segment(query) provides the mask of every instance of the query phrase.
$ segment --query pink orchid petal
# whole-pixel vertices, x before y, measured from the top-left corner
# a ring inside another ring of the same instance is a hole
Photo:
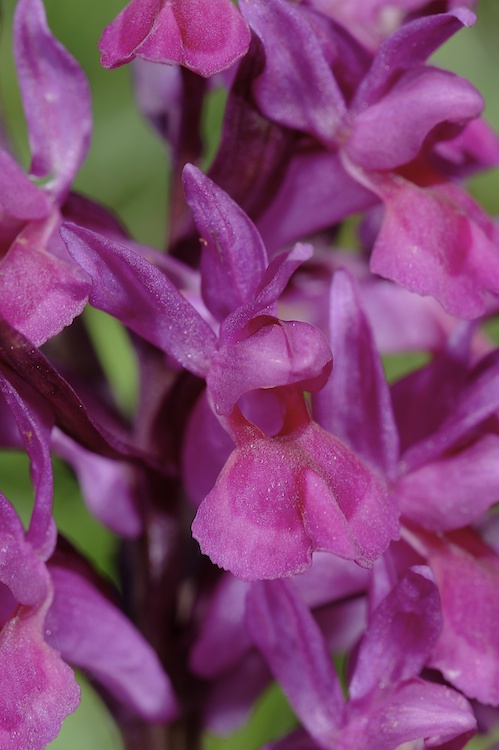
[[[252,648],[239,662],[235,668],[221,675],[216,681],[211,683],[204,710],[204,725],[207,730],[219,735],[226,735],[233,732],[246,723],[252,714],[255,703],[272,680],[272,676],[261,654]]]
[[[205,375],[216,349],[216,337],[212,330],[167,277],[151,263],[138,254],[121,245],[80,227],[72,225],[63,225],[61,233],[70,253],[93,280],[89,300],[92,305],[114,316],[148,341],[177,359],[185,368],[198,375]]]
[[[253,300],[260,282],[268,264],[266,251],[257,229],[248,217],[228,195],[194,166],[186,165],[183,172],[184,191],[187,201],[193,212],[196,225],[201,236],[202,249],[201,264],[202,286],[203,297],[208,308],[218,320],[223,320],[230,313],[242,305]]]
[[[476,19],[472,12],[464,8],[460,8],[451,12],[427,16],[405,24],[390,35],[380,46],[374,58],[370,69],[356,92],[352,105],[352,113],[357,114],[380,99],[389,87],[390,83],[404,71],[421,66],[435,50],[464,26],[472,26]]]
[[[291,583],[283,581],[261,581],[253,585],[247,599],[247,623],[250,636],[263,654],[273,673],[282,686],[291,705],[305,727],[322,748],[335,747],[335,741],[344,710],[344,701],[341,687],[322,636],[310,612],[297,595]]]
[[[124,615],[79,572],[51,564],[49,568],[54,587],[54,599],[46,621],[47,641],[57,647],[65,660],[87,671],[113,694],[117,699],[134,712],[148,721],[167,721],[172,719],[178,710],[170,682],[152,648]]]
[[[488,704],[499,705],[499,632],[497,626],[499,614],[499,602],[496,594],[499,583],[499,562],[496,555],[471,531],[454,532],[449,538],[432,536],[422,537],[422,547],[425,551],[439,589],[443,616],[443,629],[432,655],[431,665],[442,672],[445,678],[467,696]]]
[[[44,641],[45,629],[44,622],[50,601],[49,597],[44,605],[36,609],[29,607],[19,607],[14,617],[9,620],[0,632],[0,672],[2,676],[0,691],[0,744],[3,750],[42,750],[58,735],[63,720],[76,709],[79,703],[80,692],[72,671],[62,660],[57,652]]]
[[[327,484],[331,496],[338,505],[345,517],[356,544],[360,551],[359,555],[352,556],[359,564],[370,567],[386,549],[391,541],[399,536],[399,511],[392,497],[388,495],[385,486],[354,452],[334,436],[320,429],[318,425],[312,423],[309,429],[303,431],[299,440],[300,445],[312,457],[311,470],[317,474],[317,479],[311,482],[309,473],[309,492],[305,494],[303,515],[306,525],[314,519],[320,518],[321,508],[325,510],[325,497],[322,484]],[[341,542],[333,526],[325,523],[323,514],[323,521],[313,530],[313,536],[317,541],[317,547],[326,550]],[[312,484],[317,486],[312,493]]]
[[[459,369],[456,377],[457,383],[452,383],[451,360],[447,364],[449,391],[440,391],[445,403],[443,412],[439,409],[435,429],[428,435],[424,434],[422,439],[410,447],[403,455],[404,466],[409,470],[434,460],[464,438],[468,437],[472,430],[499,409],[499,352],[495,350],[480,361],[465,380]],[[462,368],[462,363],[456,362],[457,367]]]
[[[336,132],[346,112],[345,101],[332,73],[318,37],[306,14],[300,7],[281,0],[244,0],[241,4],[241,11],[263,44],[266,58],[264,70],[255,83],[254,94],[263,113],[271,120],[285,126],[311,134],[327,147],[335,146]]]
[[[76,474],[84,501],[91,512],[106,527],[125,538],[134,538],[139,535],[143,528],[143,519],[140,513],[135,492],[135,479],[133,469],[129,464],[98,455],[87,450],[56,428],[52,437],[52,447],[57,454],[70,464]]]
[[[321,332],[310,324],[292,321],[281,321],[265,316],[259,316],[251,321],[251,331],[247,337],[234,344],[220,348],[213,360],[207,379],[207,385],[217,414],[230,414],[235,404],[241,395],[252,390],[297,384],[304,390],[311,391],[319,390],[325,383],[331,370],[331,354],[328,344]]]
[[[87,302],[89,287],[88,279],[76,265],[68,263],[47,252],[45,234],[34,224],[30,224],[20,234],[0,264],[0,314],[13,326],[31,340],[35,346],[40,346],[70,324],[83,310]]]
[[[442,629],[442,620],[438,590],[431,578],[430,571],[426,568],[414,568],[407,571],[399,582],[383,600],[371,616],[367,630],[362,640],[355,664],[355,671],[349,686],[349,694],[351,702],[360,701],[380,691],[389,691],[400,683],[418,676],[428,660],[434,645]]]
[[[461,129],[466,122],[479,116],[484,106],[483,98],[468,81],[449,72],[426,66],[408,71],[392,86],[386,96],[356,116],[346,148],[349,158],[360,167],[370,170],[392,170],[415,159],[420,152],[425,140],[434,128],[445,123],[456,123]],[[403,131],[403,137],[398,136]]]
[[[457,186],[448,184],[422,189],[398,176],[378,173],[364,179],[383,200],[385,205],[385,217],[371,257],[371,271],[392,280],[411,291],[436,297],[446,311],[461,318],[474,319],[485,312],[485,292],[499,293],[499,250],[492,241],[492,227],[487,225],[487,217]],[[432,227],[432,233],[425,231],[428,226]]]
[[[60,200],[64,198],[88,150],[91,133],[91,111],[89,87],[85,75],[74,59],[51,33],[47,25],[43,3],[39,0],[21,0],[17,3],[14,25],[14,47],[21,90],[27,121],[32,157],[31,175],[48,180],[43,188]]]
[[[208,555],[213,562],[243,580],[254,580],[260,578],[274,578],[299,572],[307,568],[311,563],[312,542],[304,527],[300,511],[300,491],[293,464],[299,457],[293,460],[292,451],[284,444],[286,452],[283,459],[283,449],[279,442],[261,439],[252,444],[236,448],[228,459],[213,489],[201,504],[192,525],[193,537],[198,540],[203,553]],[[291,452],[291,460],[286,457]]]
[[[377,479],[347,447],[313,423],[283,436],[268,438],[247,423],[248,427],[240,444],[230,456],[213,489],[200,506],[192,527],[193,535],[199,542],[202,550],[216,564],[244,580],[283,577],[301,572],[310,566],[312,550],[325,549],[368,566],[385,550],[391,539],[398,534],[398,511]]]
[[[243,656],[251,647],[251,642],[246,631],[244,623],[246,607],[246,597],[250,587],[248,583],[240,580],[228,573],[223,575],[211,598],[209,609],[204,619],[200,633],[190,653],[190,666],[196,673],[205,678],[213,678],[231,668],[236,666]]]
[[[7,217],[11,217],[22,220],[38,220],[43,218],[50,212],[50,203],[46,195],[34,185],[30,181],[22,169],[6,151],[0,148],[0,213],[3,223]]]
[[[41,605],[48,595],[48,588],[46,571],[43,563],[33,550],[32,546],[26,541],[23,527],[13,507],[0,492],[0,582],[7,586],[15,599],[15,604],[20,603],[24,605]]]
[[[390,477],[394,474],[399,455],[398,437],[392,409],[390,394],[379,355],[375,346],[372,332],[360,302],[359,291],[346,271],[340,270],[335,273],[331,289],[330,322],[330,338],[334,361],[333,370],[327,384],[314,398],[314,413],[319,424],[342,440],[382,474]]]
[[[182,461],[182,472],[183,480],[189,499],[197,508],[212,489],[220,472],[234,447],[234,442],[218,421],[213,412],[204,393],[193,408],[190,415],[183,444]]]
[[[440,532],[459,528],[469,525],[478,519],[495,503],[499,502],[499,435],[487,435],[463,450],[422,466],[415,471],[405,474],[399,481],[394,489],[402,514],[429,530]]]
[[[133,0],[104,31],[99,44],[102,65],[107,68],[114,68],[130,61],[137,56],[156,62],[182,65],[203,76],[208,77],[229,67],[247,52],[250,40],[249,29],[238,11],[229,0],[175,0],[169,3],[162,0]]]
[[[291,277],[301,264],[310,258],[314,252],[310,244],[297,243],[292,249],[273,258],[267,267],[258,287],[255,299],[243,305],[229,315],[223,323],[220,330],[220,337],[221,343],[233,343],[239,339],[241,332],[257,315],[262,314],[272,315],[276,313],[276,303],[286,287]]]
[[[434,153],[438,156],[440,168],[445,174],[462,178],[488,168],[499,165],[499,137],[489,124],[483,118],[478,118],[468,123],[462,132],[452,140],[438,142],[433,148]]]
[[[441,747],[447,750],[461,750],[476,731],[476,721],[471,706],[462,695],[448,687],[417,679],[413,679],[401,685],[379,705],[375,705],[367,712],[361,709],[357,714],[354,710],[350,713],[348,726],[341,739],[335,746],[335,750],[350,750],[354,747],[364,747],[370,750],[397,750],[412,740],[425,739],[424,746],[418,743],[417,747],[433,748]]]
[[[329,604],[334,600],[349,599],[366,591],[368,586],[370,574],[366,569],[359,566],[352,561],[340,558],[325,552],[316,552],[313,556],[312,566],[303,573],[294,577],[294,584],[304,602],[311,608],[317,608]]]
[[[335,225],[349,215],[363,211],[378,202],[376,195],[358,182],[345,170],[337,151],[332,152],[321,150],[311,151],[307,149],[301,151],[296,148],[289,159],[284,177],[278,189],[266,205],[256,223],[269,251],[280,251],[290,243],[319,231]],[[330,200],[330,195],[334,195],[334,200]]]

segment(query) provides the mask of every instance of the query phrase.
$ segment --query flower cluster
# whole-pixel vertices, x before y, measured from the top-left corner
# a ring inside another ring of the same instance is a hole
[[[428,62],[444,41],[474,23],[473,0],[238,0],[133,0],[101,34],[102,66],[136,65],[136,100],[170,150],[171,205],[166,253],[138,244],[106,208],[71,190],[90,143],[91,107],[88,84],[80,66],[49,30],[42,0],[17,0],[14,22],[14,54],[29,137],[31,165],[26,175],[2,135],[0,154],[0,436],[3,447],[27,453],[34,495],[29,525],[23,528],[14,498],[0,497],[0,745],[3,750],[44,750],[80,701],[72,666],[95,679],[130,749],[198,748],[205,730],[226,735],[246,721],[258,697],[276,680],[296,715],[295,729],[265,746],[274,750],[460,750],[478,730],[485,734],[499,722],[499,535],[495,507],[499,500],[499,351],[481,324],[499,314],[499,236],[496,224],[466,190],[465,177],[499,164],[499,139],[482,118],[483,98],[470,82]],[[57,530],[53,515],[53,455],[71,466],[91,514],[120,537],[120,593]],[[120,412],[82,321],[87,303],[126,326],[140,371],[139,397],[131,419]],[[218,149],[207,170],[200,133],[202,111],[215,86],[225,89],[227,100]],[[427,364],[390,384],[385,377],[381,355],[424,350]],[[338,247],[345,226],[356,239],[353,250]]]

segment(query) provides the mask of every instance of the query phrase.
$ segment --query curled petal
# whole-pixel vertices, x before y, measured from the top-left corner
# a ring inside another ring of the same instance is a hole
[[[52,514],[53,486],[53,478],[50,454],[50,437],[54,419],[53,413],[47,405],[31,387],[12,372],[9,381],[0,373],[0,389],[15,419],[21,439],[29,456],[31,475],[35,489],[35,503],[27,536],[36,551],[43,559],[47,559],[54,549],[56,538],[56,529]]]
[[[355,118],[346,150],[353,162],[368,170],[392,170],[415,159],[431,131],[444,123],[455,123],[460,130],[466,122],[479,116],[484,106],[483,99],[475,88],[466,80],[446,71],[425,66],[409,72],[402,76],[384,97]]]
[[[360,112],[380,98],[391,84],[403,71],[421,66],[435,50],[464,26],[472,26],[476,19],[475,14],[465,8],[459,8],[451,12],[432,15],[404,24],[387,38],[379,47],[369,71],[358,88],[352,106],[353,113]]]
[[[331,352],[322,333],[312,325],[301,322],[286,322],[263,316],[252,319],[250,335],[237,343],[220,348],[213,361],[207,380],[207,384],[217,413],[222,414],[230,414],[234,405],[241,395],[251,390],[296,384],[300,384],[302,390],[313,391],[320,389],[325,383],[331,370],[332,360]]]
[[[249,29],[235,6],[228,0],[175,0],[168,2],[161,0],[133,0],[104,31],[99,44],[102,65],[107,68],[114,68],[129,62],[137,56],[152,61],[169,64],[180,64],[203,76],[208,77],[229,67],[247,52],[250,40]]]

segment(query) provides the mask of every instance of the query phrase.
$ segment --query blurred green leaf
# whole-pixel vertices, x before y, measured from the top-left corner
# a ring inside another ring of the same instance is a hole
[[[124,746],[120,733],[106,707],[102,701],[83,676],[77,673],[77,678],[81,688],[81,703],[76,712],[67,717],[58,736],[48,747],[52,750],[109,750],[123,750]]]
[[[265,692],[255,705],[248,723],[242,728],[231,735],[220,737],[210,734],[206,734],[202,750],[259,750],[263,745],[284,735],[296,728],[297,721],[285,697],[277,684],[273,684]]]

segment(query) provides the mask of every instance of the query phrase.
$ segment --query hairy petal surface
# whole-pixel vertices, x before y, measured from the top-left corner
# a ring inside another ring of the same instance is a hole
[[[2,677],[0,692],[0,745],[6,750],[42,750],[58,735],[63,720],[76,709],[79,703],[80,692],[71,668],[64,663],[56,650],[44,641],[45,630],[44,623],[51,596],[39,607],[19,607],[15,614],[4,626],[0,633],[0,670]]]
[[[389,542],[398,532],[398,511],[387,497],[383,487],[352,451],[312,422],[304,428],[271,438],[266,437],[253,425],[246,423],[237,439],[238,445],[227,461],[213,489],[200,506],[192,527],[194,537],[199,541],[202,551],[216,563],[244,580],[282,577],[296,574],[310,566],[312,550],[323,549],[368,566],[385,550]]]
[[[32,341],[35,346],[40,346],[67,326],[83,311],[88,299],[89,281],[85,274],[76,266],[57,257],[46,250],[46,237],[42,227],[32,223],[27,225],[14,242],[0,264],[0,314],[12,325]]]
[[[485,311],[485,292],[499,293],[499,249],[494,242],[492,224],[474,201],[457,186],[449,184],[423,189],[395,174],[375,173],[368,175],[357,170],[358,177],[382,198],[385,206],[385,215],[371,258],[370,267],[372,272],[391,279],[402,286],[421,295],[435,296],[446,311],[460,318],[473,319]],[[433,228],[430,234],[427,230],[428,225]]]

